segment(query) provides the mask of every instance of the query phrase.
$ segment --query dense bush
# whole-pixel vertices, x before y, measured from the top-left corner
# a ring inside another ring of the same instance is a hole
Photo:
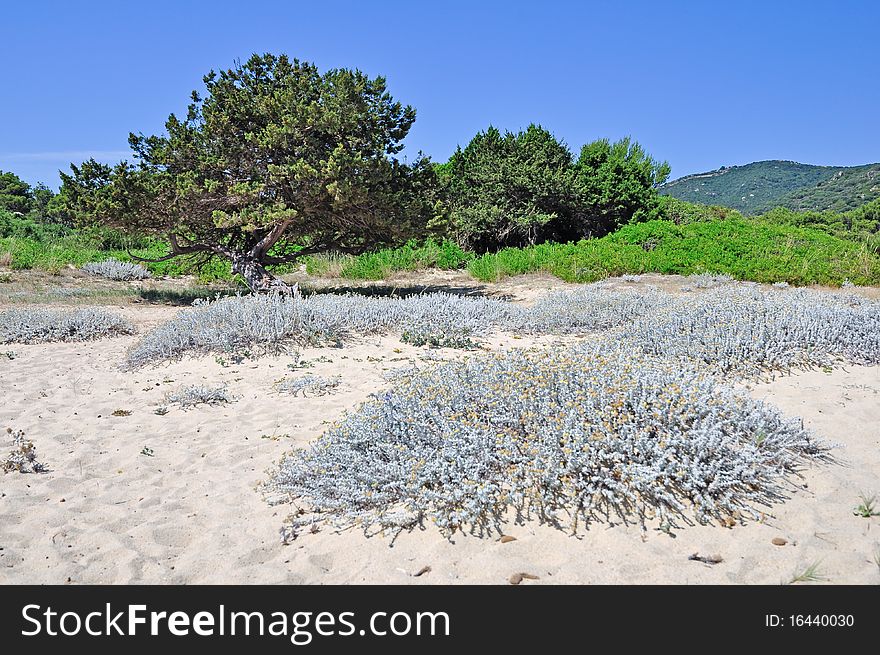
[[[666,221],[653,221],[628,225],[605,237],[566,244],[545,244],[523,249],[507,249],[475,258],[469,265],[470,273],[479,280],[496,281],[507,276],[540,271],[548,272],[568,281],[587,282],[624,274],[638,274],[647,272],[689,274],[711,271],[731,275],[737,279],[764,282],[786,281],[796,285],[820,284],[839,285],[846,279],[860,285],[880,283],[880,256],[865,244],[832,236],[820,231],[746,219],[730,218],[725,220],[701,221],[679,225]]]
[[[476,135],[464,149],[459,148],[447,163],[438,168],[449,211],[450,229],[459,243],[478,252],[493,251],[503,247],[532,245],[549,240],[566,241],[607,233],[628,222],[661,217],[662,204],[655,187],[668,177],[669,167],[652,159],[638,144],[626,139],[613,143],[603,139],[584,145],[576,162],[566,145],[540,126],[530,125],[524,132],[503,134],[493,127]]]
[[[782,208],[777,208],[761,216],[760,219],[777,224],[811,228],[842,238],[851,239],[865,242],[876,252],[880,252],[880,198],[853,210],[842,212],[824,211],[826,212],[809,211],[797,212]]]
[[[447,535],[458,530],[493,531],[510,517],[519,522],[531,518],[576,531],[580,522],[634,518],[638,522],[656,518],[666,529],[683,522],[726,522],[749,516],[783,496],[784,480],[806,462],[823,457],[825,447],[804,430],[799,419],[786,419],[776,410],[676,364],[669,364],[625,349],[609,350],[584,345],[565,349],[510,352],[447,363],[399,377],[391,390],[380,392],[309,446],[285,457],[269,486],[290,495],[303,508],[281,532],[287,541],[312,524],[327,521],[339,527],[407,529],[431,520]]]
[[[443,270],[451,270],[463,268],[473,259],[473,254],[465,251],[455,242],[448,240],[438,241],[429,239],[421,244],[413,240],[399,248],[389,248],[357,256],[322,256],[311,257],[306,260],[306,271],[312,275],[332,276],[336,274],[349,279],[377,280],[386,278],[395,272],[422,270],[432,268]]]
[[[81,341],[97,339],[105,337],[132,334],[136,331],[129,323],[117,315],[98,308],[84,308],[76,310],[53,310],[28,308],[26,309],[10,309],[0,312],[0,343],[35,343],[65,341]]]
[[[0,238],[13,238],[28,239],[41,242],[46,242],[70,236],[74,233],[70,228],[61,225],[42,223],[26,217],[19,216],[4,210],[0,210]]]
[[[33,196],[29,185],[12,172],[5,172],[0,169],[0,211],[7,211],[22,214],[29,212],[31,208]]]
[[[574,181],[571,154],[567,147],[540,126],[530,125],[524,132],[503,134],[493,127],[476,135],[464,149],[459,148],[440,170],[449,211],[452,233],[461,245],[480,251],[513,245],[533,244],[552,235],[559,222],[572,220]]]

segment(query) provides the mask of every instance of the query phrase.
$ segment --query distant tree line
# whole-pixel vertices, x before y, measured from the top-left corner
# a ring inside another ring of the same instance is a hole
[[[62,174],[62,187],[57,195],[45,187],[31,188],[9,172],[0,176],[0,207],[47,221],[109,226],[166,239],[169,249],[163,259],[181,256],[227,259],[254,292],[281,286],[272,273],[272,266],[293,262],[307,254],[329,251],[352,254],[439,234],[482,253],[509,246],[601,236],[627,223],[660,217],[664,203],[655,188],[669,177],[669,165],[655,160],[630,138],[613,143],[603,139],[584,146],[576,158],[567,146],[538,124],[512,134],[490,127],[454,153],[447,163],[433,164],[422,153],[405,162],[399,155],[417,112],[390,97],[384,79],[344,68],[321,72],[311,63],[269,54],[253,56],[243,64],[205,76],[205,97],[193,92],[186,117],[169,116],[162,135],[130,134],[133,160],[110,166],[89,160]]]
[[[24,216],[43,223],[60,222],[66,218],[66,214],[61,202],[50,188],[43,184],[39,184],[32,186],[18,177],[15,173],[0,170],[0,210]]]

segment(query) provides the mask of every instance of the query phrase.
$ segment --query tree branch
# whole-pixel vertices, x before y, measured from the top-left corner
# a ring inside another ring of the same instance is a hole
[[[129,256],[136,261],[151,263],[157,263],[169,260],[177,256],[216,250],[206,244],[194,244],[181,246],[175,234],[169,234],[169,239],[171,246],[171,252],[164,256],[155,259],[145,258],[135,255],[129,250],[126,251]]]
[[[249,255],[257,259],[262,259],[266,253],[281,237],[288,226],[292,223],[292,219],[288,219],[278,224],[268,233],[250,250]]]

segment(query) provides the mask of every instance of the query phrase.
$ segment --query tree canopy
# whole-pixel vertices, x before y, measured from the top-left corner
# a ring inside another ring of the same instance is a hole
[[[30,210],[33,196],[29,184],[21,179],[14,173],[0,171],[0,208],[11,212],[26,213]]]
[[[451,226],[458,240],[467,247],[486,250],[511,245],[531,244],[544,239],[553,231],[552,223],[559,218],[569,218],[572,186],[571,153],[546,130],[536,125],[530,125],[524,132],[503,134],[494,126],[477,134],[464,149],[459,148],[441,170]]]
[[[636,142],[627,137],[613,143],[606,139],[601,139],[583,146],[575,166],[579,224],[573,226],[571,237],[584,236],[585,228],[590,233],[606,234],[627,223],[660,218],[662,203],[656,188],[668,178],[671,169],[668,163],[656,161]]]
[[[532,124],[523,132],[503,134],[494,126],[477,134],[466,147],[457,149],[447,163],[437,167],[445,193],[452,232],[462,245],[479,250],[491,250],[503,247],[530,245],[546,240],[565,241],[605,234],[628,222],[659,217],[660,203],[656,188],[669,174],[669,164],[656,162],[636,143],[627,138],[614,143],[602,139],[584,146],[576,162],[567,146],[542,127]]]
[[[392,99],[383,77],[371,78],[357,70],[336,69],[321,73],[314,65],[281,55],[254,55],[245,63],[204,77],[206,96],[194,92],[185,119],[170,115],[161,136],[129,135],[135,161],[109,167],[90,160],[63,177],[62,194],[65,204],[87,219],[142,232],[166,235],[170,246],[167,258],[183,255],[226,257],[252,290],[264,290],[278,283],[265,266],[291,262],[305,254],[324,251],[356,253],[375,246],[391,245],[422,233],[436,212],[435,174],[427,159],[420,155],[410,164],[397,158],[415,118],[415,110]]]

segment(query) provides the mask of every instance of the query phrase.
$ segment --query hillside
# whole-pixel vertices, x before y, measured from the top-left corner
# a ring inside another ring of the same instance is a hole
[[[880,163],[854,167],[815,166],[788,161],[773,160],[753,163],[741,166],[723,167],[714,171],[686,176],[667,183],[661,187],[661,192],[686,201],[731,207],[749,215],[759,214],[780,205],[793,210],[841,211],[857,207],[880,196]]]

